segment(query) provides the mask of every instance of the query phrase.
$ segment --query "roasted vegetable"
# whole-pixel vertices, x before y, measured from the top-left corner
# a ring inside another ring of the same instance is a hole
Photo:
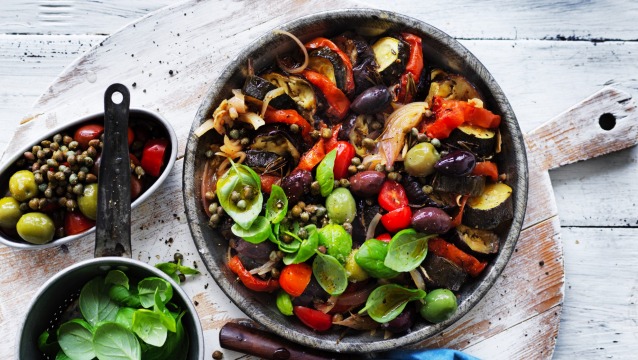
[[[293,159],[272,152],[255,150],[245,150],[246,157],[244,161],[244,164],[254,169],[259,174],[278,172],[283,169],[293,161]]]
[[[298,142],[293,135],[286,130],[286,126],[275,124],[270,124],[262,127],[258,130],[252,144],[250,145],[250,149],[265,152],[271,152],[283,157],[290,156],[295,162],[298,162],[300,158],[300,151],[298,148]]]
[[[494,155],[496,147],[496,131],[477,126],[466,124],[459,126],[451,132],[449,137],[446,141],[446,144],[450,144],[460,148],[464,148],[472,152],[481,158],[488,158]]]
[[[266,80],[258,76],[252,75],[247,78],[242,89],[242,94],[255,98],[259,100],[263,100],[269,92],[276,90],[279,88]],[[269,105],[277,109],[296,109],[296,104],[292,98],[282,89],[283,93],[273,98],[269,101]]]
[[[503,183],[495,183],[486,185],[484,190],[479,196],[469,197],[463,218],[463,223],[468,226],[477,228],[490,230],[495,228],[503,222],[512,219],[513,215],[513,211],[512,188]]]
[[[497,234],[488,230],[476,229],[463,225],[458,225],[451,233],[453,234],[449,239],[462,249],[476,253],[487,255],[497,253],[499,249],[499,238]]]
[[[480,261],[471,255],[464,252],[454,245],[440,238],[430,239],[428,243],[428,250],[432,252],[435,255],[443,257],[456,264],[473,277],[477,276],[483,271],[487,264],[485,261]]]
[[[309,68],[322,74],[332,81],[340,90],[346,93],[346,86],[348,73],[346,67],[341,58],[338,54],[327,47],[322,47],[315,50],[310,53],[308,69]]]
[[[380,73],[386,85],[391,85],[396,83],[404,72],[409,58],[410,50],[409,46],[403,41],[395,37],[384,37],[375,42],[371,47],[375,55],[376,61],[379,67],[377,71]]]
[[[446,288],[454,291],[458,291],[467,278],[467,274],[458,266],[445,258],[429,253],[428,254],[422,265],[425,277],[425,281],[428,287],[435,288]]]
[[[430,86],[428,95],[425,101],[430,105],[432,105],[432,101],[435,96],[447,99],[460,100],[465,101],[476,98],[482,99],[479,93],[471,83],[466,80],[463,76],[456,74],[450,74],[441,69],[433,69],[430,74]]]
[[[436,191],[446,192],[463,195],[478,196],[484,191],[485,185],[485,177],[481,176],[451,176],[438,174],[433,182],[433,186]]]
[[[277,73],[268,73],[261,76],[277,87],[284,89],[285,93],[293,99],[297,105],[297,108],[302,116],[313,123],[313,116],[317,109],[317,103],[314,91],[311,85],[305,80],[297,76],[287,76]]]

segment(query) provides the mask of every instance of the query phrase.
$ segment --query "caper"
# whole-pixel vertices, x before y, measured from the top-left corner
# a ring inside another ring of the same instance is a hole
[[[350,183],[348,179],[344,178],[342,179],[340,179],[340,186],[346,188],[350,186]]]
[[[98,139],[93,139],[89,141],[88,144],[89,147],[93,147],[95,148],[100,147],[100,140]]]
[[[364,138],[366,139],[363,139],[362,144],[366,149],[371,150],[375,148],[376,146],[376,142],[372,139],[368,138]]]
[[[419,132],[417,128],[413,127],[412,129],[411,127],[410,134],[411,136],[416,137],[419,135]]]
[[[352,158],[351,163],[353,165],[357,166],[361,164],[361,160],[360,158],[355,156],[355,157]]]
[[[72,191],[73,194],[79,195],[83,194],[83,192],[84,188],[82,184],[75,184],[77,185],[73,186]]]
[[[71,141],[68,146],[69,149],[74,150],[78,148],[79,144],[77,141]]]
[[[219,215],[215,213],[216,214],[212,214],[209,221],[210,224],[218,224],[220,220],[220,216]]]
[[[145,175],[145,173],[144,169],[140,166],[136,166],[134,170],[135,175],[139,178],[140,178]]]
[[[90,184],[90,183],[94,183],[97,182],[97,178],[96,175],[90,173],[86,175],[86,182]]]
[[[26,212],[30,209],[27,202],[21,202],[19,205],[19,210],[22,212]]]
[[[47,152],[46,149],[50,149],[50,151],[55,151],[59,150],[60,144],[57,142],[52,142],[49,147],[44,149],[46,155]]]
[[[87,150],[86,149],[86,153],[89,157],[94,158],[97,156],[97,151],[94,146],[89,146]]]
[[[78,182],[78,178],[77,174],[73,173],[71,173],[68,178],[69,184],[74,185],[76,185]]]
[[[246,209],[247,205],[246,201],[243,199],[242,199],[238,201],[236,205],[239,209],[243,210]]]
[[[63,143],[66,145],[70,144],[73,140],[73,138],[71,136],[65,135],[63,137]]]
[[[40,200],[39,198],[38,209],[41,210],[42,210],[46,208],[49,204],[50,200],[49,200],[45,198],[41,198]]]
[[[306,239],[308,236],[308,231],[304,228],[300,228],[297,234],[301,239]],[[303,217],[303,212],[302,215]]]
[[[430,141],[431,144],[438,148],[441,147],[441,143],[439,139],[435,138]]]
[[[58,167],[58,163],[55,159],[51,158],[49,159],[47,159],[47,165],[50,167],[56,168]]]
[[[389,174],[389,172],[393,172],[394,170],[394,166],[386,166],[385,171],[387,171]]]
[[[357,173],[357,167],[354,165],[350,165],[347,170],[348,170],[348,173],[352,175]]]
[[[430,185],[424,185],[422,188],[423,192],[426,194],[431,194],[433,191],[433,187]]]
[[[240,144],[243,146],[246,146],[250,144],[250,139],[247,137],[245,137],[240,140]]]
[[[211,203],[209,206],[209,211],[211,214],[215,214],[217,210],[218,204],[216,203]]]
[[[232,129],[229,133],[229,137],[234,140],[235,140],[239,139],[240,135],[239,130],[235,129]]]
[[[420,143],[427,142],[429,138],[428,137],[426,134],[418,134],[417,139],[418,142]]]
[[[206,201],[207,200],[211,200],[215,199],[215,192],[211,191],[207,191],[205,194]]]
[[[303,210],[306,206],[305,202],[301,201],[300,201],[296,204]]]
[[[292,242],[293,238],[288,234],[283,234],[281,237],[281,238],[285,243],[289,243]]]
[[[23,154],[24,158],[26,158],[26,159],[31,161],[35,159],[35,155],[31,152],[28,151]]]
[[[318,217],[316,216],[311,216],[309,221],[312,223],[316,223],[318,221]]]
[[[58,186],[58,187],[55,188],[55,193],[57,196],[61,196],[65,194],[66,193],[66,189],[63,187]]]
[[[386,171],[385,170],[385,166],[382,164],[377,164],[375,167],[375,171],[382,172]]]
[[[55,161],[59,163],[64,161],[65,159],[63,152],[59,150],[56,151],[55,150],[52,156],[52,157]]]
[[[230,200],[234,203],[236,203],[241,199],[240,195],[238,191],[232,191],[231,193]]]
[[[45,197],[48,198],[52,198],[54,193],[52,188],[47,188],[44,192]]]
[[[28,204],[30,209],[34,210],[38,210],[39,204],[39,199],[37,198],[33,198],[29,200]]]
[[[379,122],[375,121],[371,123],[370,126],[372,129],[373,130],[378,130],[382,128],[383,126],[383,124]]]
[[[315,195],[319,194],[320,192],[320,185],[318,181],[313,181],[311,184],[311,193]]]
[[[304,222],[308,222],[310,217],[310,214],[308,212],[304,211],[300,214],[300,220]]]
[[[290,131],[293,133],[298,133],[300,129],[299,126],[300,125],[295,124],[291,124],[290,127]]]
[[[217,209],[217,214],[221,216],[222,215],[224,214],[224,208],[220,206]]]
[[[36,157],[39,159],[44,159],[45,157],[45,152],[42,150],[38,150],[36,153]]]
[[[48,185],[49,184],[42,182],[44,183],[42,183],[38,185],[38,189],[39,191],[45,193],[43,192],[47,189]]]
[[[59,148],[59,150],[63,152],[64,155],[68,150],[68,147],[64,145],[61,145]]]
[[[399,174],[396,172],[390,172],[387,176],[388,180],[395,181],[397,181]]]
[[[293,217],[299,217],[302,212],[302,210],[300,206],[298,205],[294,205],[291,211]]]
[[[83,162],[85,166],[90,167],[92,167],[94,164],[94,160],[90,157],[86,156],[88,157],[85,157]]]
[[[51,171],[47,171],[47,180],[50,182],[54,182],[55,180],[55,172]]]
[[[356,167],[357,171],[363,171],[367,170],[367,167],[365,165],[361,164],[362,165],[359,165]]]
[[[80,171],[77,173],[78,181],[83,182],[86,180],[86,172]]]
[[[39,172],[35,173],[34,174],[34,179],[37,185],[42,184],[44,180],[41,173]]]
[[[184,258],[182,254],[178,252],[176,252],[173,257],[173,258],[176,263],[184,260]]]
[[[334,180],[334,184],[333,187],[336,188],[340,187],[340,183],[339,180]]]
[[[210,159],[211,158],[214,156],[214,152],[213,151],[209,149],[209,151],[208,149],[205,153],[205,156]]]
[[[310,135],[313,140],[315,140],[319,139],[320,135],[320,132],[318,130],[314,130],[310,132]]]
[[[346,222],[342,224],[343,228],[349,233],[351,234],[353,229],[353,227],[351,223],[347,222]]]
[[[66,203],[66,207],[69,211],[73,211],[77,206],[77,202],[76,201],[72,199],[68,199]]]
[[[320,217],[325,215],[326,213],[326,208],[322,206],[318,206],[316,210],[316,216]]]
[[[55,173],[55,179],[59,182],[67,180],[65,175],[62,171],[59,171]]]
[[[242,195],[244,199],[250,200],[254,198],[255,194],[254,188],[252,186],[248,185],[247,185],[243,187],[242,191]]]
[[[44,154],[45,159],[46,158],[50,157],[53,151],[51,148],[46,148],[42,150]]]

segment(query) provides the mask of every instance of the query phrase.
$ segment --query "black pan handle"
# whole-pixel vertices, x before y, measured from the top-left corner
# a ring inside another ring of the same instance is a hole
[[[107,88],[104,97],[104,138],[99,170],[98,183],[98,205],[96,229],[95,257],[114,256],[122,256],[131,257],[131,240],[130,217],[131,211],[130,202],[130,164],[128,146],[128,131],[130,96],[127,88],[121,84],[113,84]]]

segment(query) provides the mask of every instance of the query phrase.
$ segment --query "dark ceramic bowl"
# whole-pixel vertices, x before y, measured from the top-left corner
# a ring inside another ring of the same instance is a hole
[[[241,88],[247,73],[247,63],[251,58],[257,71],[275,61],[275,55],[285,53],[293,48],[289,38],[268,32],[251,44],[234,59],[208,91],[194,121],[186,148],[183,177],[186,213],[193,238],[208,269],[221,288],[235,304],[254,320],[271,331],[287,339],[310,347],[339,352],[354,352],[361,353],[391,349],[424,340],[446,328],[461,318],[480,301],[494,283],[506,265],[513,251],[522,226],[527,198],[527,164],[523,138],[512,109],[504,94],[486,68],[465,48],[450,36],[426,23],[401,15],[385,11],[368,9],[348,9],[321,13],[301,18],[277,28],[294,34],[304,42],[318,36],[330,37],[352,29],[370,34],[374,34],[389,30],[409,31],[422,37],[426,64],[439,66],[464,75],[483,93],[486,107],[502,116],[501,130],[503,151],[507,156],[498,168],[507,175],[507,181],[514,190],[513,196],[515,212],[513,222],[502,230],[500,251],[480,276],[464,285],[460,292],[458,312],[450,319],[435,325],[418,320],[409,333],[387,339],[383,339],[383,330],[372,335],[368,332],[349,332],[342,338],[343,330],[333,330],[323,333],[313,331],[293,317],[286,317],[277,310],[273,296],[254,293],[236,281],[236,277],[226,265],[228,242],[210,228],[200,201],[201,195],[200,186],[205,160],[205,152],[211,140],[206,135],[199,139],[192,132],[207,119],[222,100],[232,96],[231,89]]]

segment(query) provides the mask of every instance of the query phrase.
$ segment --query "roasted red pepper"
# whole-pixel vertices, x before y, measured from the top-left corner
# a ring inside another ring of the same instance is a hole
[[[332,322],[332,316],[317,310],[301,306],[294,306],[293,309],[294,314],[306,325],[311,328],[318,331],[325,331],[331,328]]]
[[[95,221],[88,218],[78,211],[68,211],[65,213],[64,226],[64,230],[66,235],[74,235],[79,234],[89,229],[95,225]]]
[[[392,236],[388,233],[383,233],[376,237],[376,239],[382,241],[386,242],[390,242],[392,238]]]
[[[312,148],[303,154],[296,169],[301,169],[311,171],[325,157],[324,141],[322,137]]]
[[[452,131],[460,125],[465,123],[486,128],[495,128],[499,126],[501,117],[492,113],[491,111],[481,108],[476,107],[472,104],[465,101],[453,100],[448,100],[438,97],[434,97],[433,101],[432,110],[435,115],[435,121],[426,126],[426,134],[431,138],[443,139],[447,138]]]
[[[459,209],[457,215],[452,218],[451,227],[449,228],[453,228],[458,226],[461,224],[464,210],[464,208],[468,199],[469,199],[469,195],[465,195],[467,196],[462,196],[459,202]]]
[[[409,33],[402,33],[403,40],[409,44],[410,48],[410,53],[405,71],[400,78],[400,85],[397,96],[398,101],[406,104],[411,102],[416,91],[416,87],[421,76],[424,65],[423,59],[422,40],[420,37]],[[411,81],[415,88],[409,88]]]
[[[296,110],[291,109],[281,110],[277,110],[268,106],[264,116],[264,121],[267,123],[282,123],[290,125],[295,124],[299,126],[301,130],[301,133],[305,141],[311,141],[310,134],[312,127],[305,118],[299,114]]]
[[[342,91],[325,76],[317,72],[310,70],[305,70],[301,73],[309,82],[321,91],[329,106],[330,107],[326,110],[326,114],[334,118],[338,121],[342,120],[348,113],[350,105],[350,101]]]
[[[390,232],[395,233],[401,230],[408,228],[411,224],[412,212],[410,206],[405,206],[394,210],[387,213],[381,217],[381,222],[386,229]]]
[[[161,173],[162,168],[164,165],[165,156],[169,143],[168,139],[153,139],[149,140],[145,143],[140,163],[145,172],[146,173],[154,177],[158,177]]]
[[[351,162],[355,155],[355,149],[353,145],[346,141],[338,141],[336,145],[337,152],[333,169],[334,179],[339,180],[345,178],[348,174],[348,168],[351,164]]]
[[[240,258],[236,254],[230,261],[228,265],[231,271],[236,274],[244,285],[251,290],[259,292],[270,292],[279,288],[279,282],[275,279],[270,279],[267,281],[258,278],[254,276],[247,270],[245,268],[241,262]]]
[[[354,91],[355,87],[353,72],[353,67],[349,57],[335,44],[330,40],[326,38],[322,37],[318,37],[305,44],[306,49],[317,49],[321,47],[326,47],[335,52],[341,59],[346,70],[346,80],[344,92],[350,96]]]
[[[477,162],[475,167],[472,172],[472,175],[485,176],[489,177],[494,182],[498,181],[498,177],[499,177],[497,165],[493,162],[489,161],[485,161],[481,162]]]
[[[480,261],[473,256],[466,253],[461,250],[454,245],[440,238],[430,239],[428,243],[428,251],[431,251],[435,255],[445,258],[459,266],[473,277],[478,276],[483,271],[487,264],[485,261]]]
[[[260,176],[261,188],[263,192],[270,194],[272,189],[272,185],[275,184],[279,185],[281,178],[280,176],[268,174],[262,174],[258,176]]]
[[[327,153],[329,152],[336,147],[338,140],[338,134],[341,129],[342,125],[341,123],[333,126],[331,130],[332,132],[332,136],[330,139],[326,140],[324,144],[325,152]]]

